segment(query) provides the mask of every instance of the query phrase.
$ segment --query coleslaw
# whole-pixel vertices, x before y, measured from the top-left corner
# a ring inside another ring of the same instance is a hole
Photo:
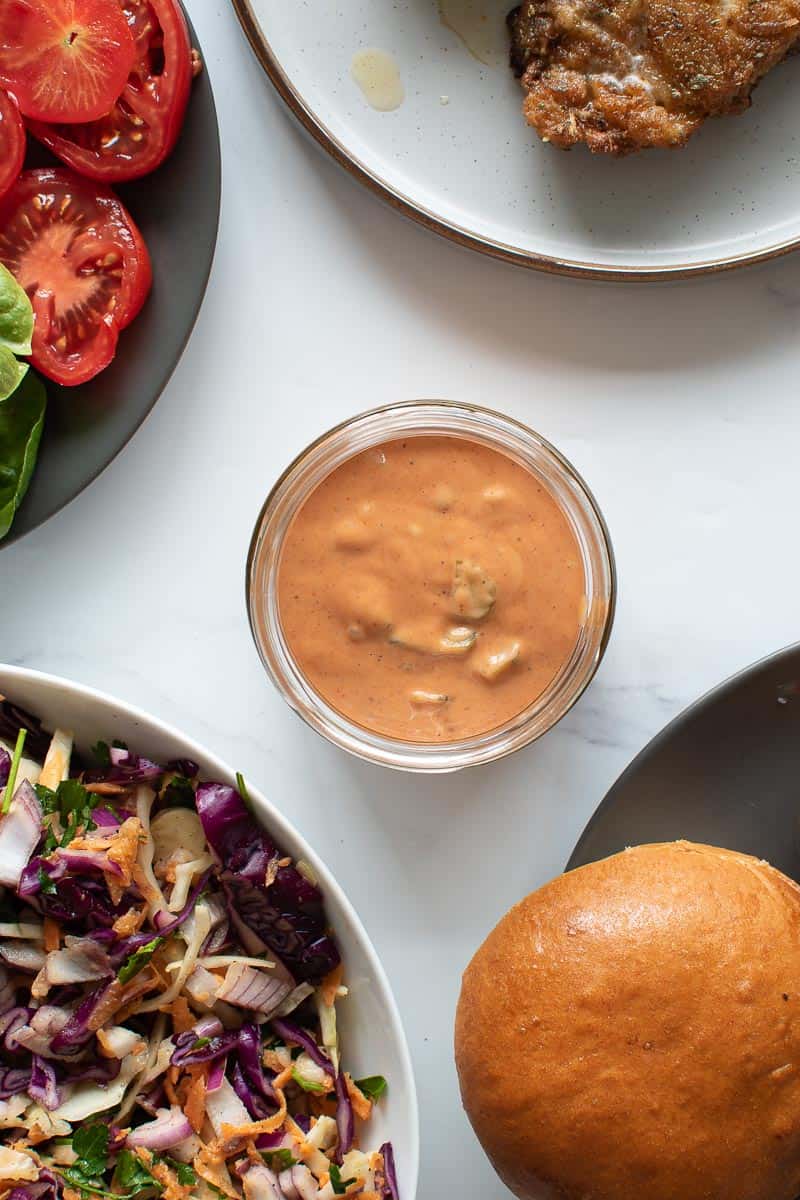
[[[388,1085],[381,1075],[355,1081],[346,1069],[337,1029],[337,1006],[347,995],[340,952],[325,913],[323,896],[309,866],[285,855],[249,813],[246,785],[201,781],[197,765],[187,759],[159,765],[118,744],[97,743],[90,762],[82,758],[67,730],[48,734],[36,719],[0,697],[0,1200],[82,1200],[93,1197],[181,1200],[333,1200],[334,1196],[357,1195],[363,1200],[399,1200],[392,1146],[361,1150],[361,1132]]]

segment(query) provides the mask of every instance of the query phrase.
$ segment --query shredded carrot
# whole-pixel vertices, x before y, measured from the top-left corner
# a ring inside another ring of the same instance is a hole
[[[179,995],[168,1008],[172,1018],[173,1032],[177,1035],[193,1028],[195,1023],[195,1019],[184,996]]]
[[[337,1103],[332,1097],[311,1093],[308,1097],[310,1108],[315,1115],[335,1116],[337,1109]]]
[[[116,795],[121,794],[128,789],[123,785],[110,782],[97,782],[83,785],[86,792],[102,795]]]
[[[193,1167],[198,1175],[224,1195],[230,1197],[234,1200],[239,1200],[238,1194],[232,1189],[229,1176],[224,1163],[219,1156],[219,1152],[212,1147],[204,1146],[193,1159]]]
[[[44,941],[44,948],[47,953],[58,950],[60,945],[60,927],[57,922],[51,918],[46,916],[43,923]]]
[[[293,1067],[290,1065],[281,1070],[281,1071],[272,1082],[273,1088],[280,1089],[284,1088],[292,1079],[292,1075]]]
[[[272,1117],[240,1126],[234,1126],[226,1123],[222,1123],[222,1142],[226,1143],[235,1139],[254,1138],[263,1133],[273,1133],[282,1126],[287,1114],[287,1107],[285,1097],[280,1089],[276,1085],[277,1081],[273,1081],[272,1085],[279,1103],[279,1110]],[[214,1145],[219,1145],[218,1140]]]
[[[340,962],[337,966],[324,977],[320,986],[320,991],[325,1004],[329,1007],[333,1007],[335,1002],[338,989],[341,985],[343,976],[343,964]]]
[[[372,1102],[356,1085],[349,1073],[345,1072],[344,1077],[348,1093],[354,1112],[358,1118],[365,1121],[370,1118],[372,1111]]]
[[[128,912],[124,914],[115,921],[112,927],[115,933],[122,937],[138,932],[144,922],[147,915],[147,909],[138,910],[132,907]]]
[[[205,1064],[196,1064],[188,1069],[188,1074],[191,1080],[186,1095],[184,1106],[184,1113],[195,1133],[199,1133],[202,1128],[205,1115],[207,1069]]]
[[[129,887],[132,881],[132,871],[137,858],[140,843],[144,836],[143,827],[138,817],[129,817],[123,823],[115,835],[107,852],[109,860],[119,867],[122,874],[122,882],[125,887]]]
[[[190,1200],[192,1194],[190,1185],[180,1185],[176,1173],[164,1162],[153,1163],[150,1173],[162,1189],[161,1200]]]

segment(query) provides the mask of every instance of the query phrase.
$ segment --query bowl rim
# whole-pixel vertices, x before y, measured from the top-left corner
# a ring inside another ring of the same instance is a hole
[[[599,282],[632,283],[681,281],[763,263],[788,254],[800,248],[800,233],[770,245],[738,254],[729,254],[716,258],[653,267],[631,264],[614,266],[529,251],[472,231],[440,216],[381,177],[336,137],[303,97],[285,70],[262,28],[251,0],[232,0],[232,4],[243,31],[259,63],[285,105],[321,148],[355,179],[393,209],[432,232],[466,248],[514,265],[546,273]]]
[[[412,1186],[410,1193],[404,1188],[403,1200],[415,1200],[419,1183],[420,1129],[418,1099],[414,1069],[402,1020],[388,977],[375,948],[356,910],[331,870],[299,831],[248,777],[248,791],[261,821],[290,847],[295,846],[300,853],[293,851],[293,856],[306,858],[320,878],[326,898],[333,897],[353,936],[363,951],[374,977],[397,1049],[403,1075],[402,1085],[393,1090],[406,1097],[410,1162],[404,1159],[404,1169]],[[167,721],[90,685],[31,668],[0,662],[0,685],[11,688],[16,679],[49,689],[61,689],[82,700],[105,707],[141,726],[146,741],[147,728],[155,727],[159,733],[182,744],[190,757],[209,765],[222,781],[236,787],[236,774],[223,759]]]

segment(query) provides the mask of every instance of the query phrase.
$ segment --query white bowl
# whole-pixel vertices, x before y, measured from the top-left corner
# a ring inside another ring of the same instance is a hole
[[[346,1063],[356,1078],[370,1074],[383,1074],[390,1083],[386,1098],[377,1105],[368,1129],[368,1145],[376,1149],[386,1140],[393,1142],[401,1200],[415,1200],[418,1179],[419,1129],[416,1089],[408,1049],[397,1007],[380,961],[360,921],[338,883],[316,853],[248,778],[247,783],[251,800],[268,831],[289,855],[306,860],[316,873],[325,898],[327,912],[342,952],[349,995],[337,1010]],[[0,664],[0,693],[40,718],[48,730],[58,725],[73,731],[77,745],[85,751],[98,740],[122,739],[133,750],[159,762],[184,756],[199,763],[201,777],[236,786],[235,771],[195,742],[163,722],[94,689],[37,671]]]

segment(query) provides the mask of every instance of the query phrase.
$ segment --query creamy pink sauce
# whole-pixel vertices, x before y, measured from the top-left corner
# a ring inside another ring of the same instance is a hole
[[[566,517],[552,495],[534,475],[507,456],[479,442],[446,436],[421,436],[388,442],[360,453],[337,468],[314,490],[295,516],[285,538],[278,570],[279,615],[287,644],[302,674],[327,702],[361,727],[398,740],[428,743],[459,740],[490,731],[518,714],[543,692],[572,655],[584,619],[586,582],[579,547]]]

